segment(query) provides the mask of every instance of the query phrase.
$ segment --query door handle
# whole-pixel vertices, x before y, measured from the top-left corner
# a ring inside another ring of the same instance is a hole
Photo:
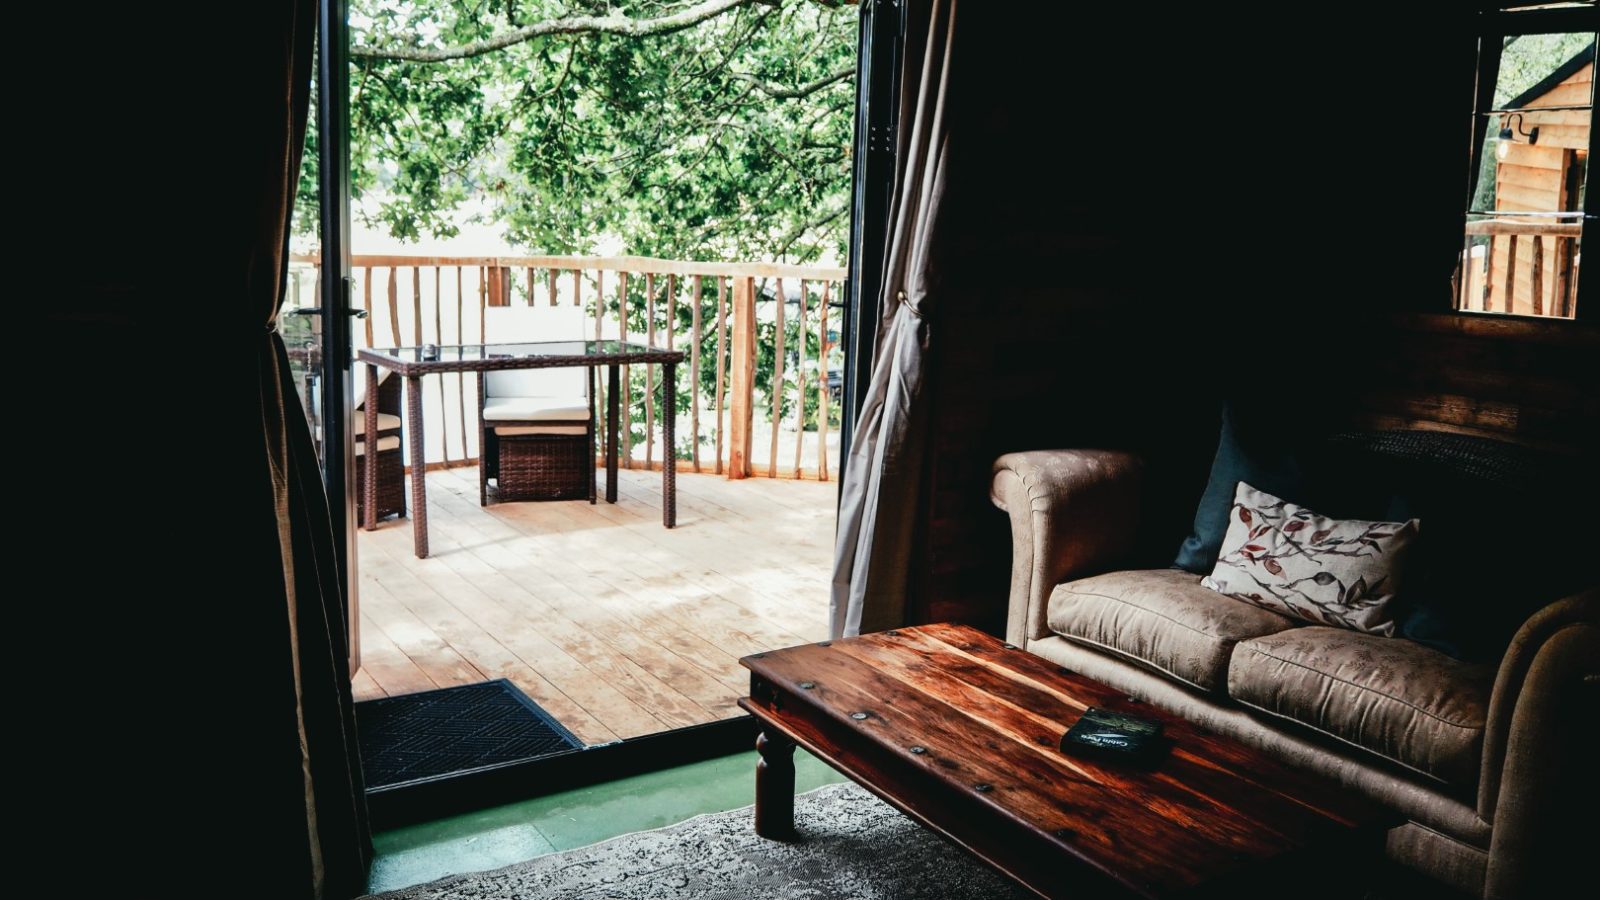
[[[317,307],[299,307],[286,312],[290,315],[319,315],[324,312],[324,308],[319,306]],[[360,309],[349,309],[346,314],[354,318],[363,319],[368,316],[368,311]]]

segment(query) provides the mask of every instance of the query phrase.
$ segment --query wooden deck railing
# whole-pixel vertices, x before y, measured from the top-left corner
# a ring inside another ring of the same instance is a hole
[[[1576,315],[1576,297],[1579,274],[1581,223],[1509,215],[1466,223],[1466,237],[1458,309],[1570,318]]]
[[[583,308],[594,339],[626,339],[687,351],[686,364],[677,367],[679,397],[690,398],[678,448],[660,448],[657,419],[661,415],[657,368],[625,372],[621,458],[625,467],[659,467],[658,452],[677,452],[681,470],[716,472],[730,477],[830,478],[829,438],[838,414],[829,396],[830,326],[839,327],[833,298],[841,298],[844,269],[769,263],[692,262],[641,257],[357,255],[352,258],[353,304],[369,313],[355,335],[358,347],[494,342],[484,310],[500,306],[566,305]],[[437,379],[438,397],[424,387],[429,465],[463,465],[476,463],[476,388],[469,375],[445,375]],[[297,254],[290,259],[305,277],[314,277],[319,258]],[[770,361],[771,374],[757,382],[763,359]],[[798,304],[785,288],[798,283]],[[642,414],[644,429],[636,436],[633,424]],[[551,340],[572,339],[572,334],[553,334]]]

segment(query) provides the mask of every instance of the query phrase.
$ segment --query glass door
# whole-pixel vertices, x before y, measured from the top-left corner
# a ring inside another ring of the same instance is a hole
[[[351,427],[353,405],[351,320],[367,313],[352,309],[349,273],[349,214],[347,0],[321,0],[318,5],[318,61],[301,176],[301,203],[297,203],[283,313],[280,325],[297,391],[306,413],[322,466],[335,540],[338,569],[346,591],[346,623],[350,672],[353,677],[360,663],[358,584],[355,553],[357,470]],[[316,182],[314,202],[305,202],[312,182]]]
[[[319,292],[323,302],[321,347],[323,351],[321,405],[324,435],[323,463],[335,534],[339,569],[346,587],[347,602],[346,617],[351,677],[360,667],[358,570],[355,544],[357,527],[355,494],[358,489],[352,437],[352,323],[358,314],[351,303],[350,236],[348,0],[321,0],[319,7],[318,75],[315,88],[320,215]]]
[[[296,258],[290,263],[279,329],[285,345],[297,394],[310,424],[319,459],[323,458],[324,435],[322,409],[323,362],[323,334],[320,295],[316,267]]]

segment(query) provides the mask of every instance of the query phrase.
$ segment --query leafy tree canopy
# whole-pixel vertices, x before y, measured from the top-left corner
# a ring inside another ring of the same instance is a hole
[[[697,260],[775,259],[809,263],[830,250],[842,260],[850,173],[856,9],[827,0],[371,0],[352,3],[351,128],[353,194],[372,198],[364,215],[396,236],[417,241],[454,235],[464,201],[484,193],[509,241],[537,252],[589,254],[608,238],[619,240],[628,253]],[[314,185],[316,156],[309,152],[301,186]],[[302,199],[314,203],[315,190],[301,190]]]
[[[1516,96],[1534,86],[1594,41],[1594,34],[1590,32],[1511,36],[1505,39],[1500,61],[1494,101],[1496,107],[1503,106]]]

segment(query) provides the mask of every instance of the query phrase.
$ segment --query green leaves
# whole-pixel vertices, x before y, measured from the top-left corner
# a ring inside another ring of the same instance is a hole
[[[465,59],[432,62],[358,57],[351,66],[352,182],[359,213],[392,234],[422,243],[454,234],[463,202],[484,193],[508,240],[531,253],[625,253],[697,260],[781,259],[801,263],[845,257],[853,98],[853,65],[857,10],[804,0],[742,4],[683,30],[638,37],[599,33],[548,34]],[[463,0],[421,0],[401,5],[385,0],[354,0],[352,43],[368,48],[465,46],[503,36],[542,21],[607,12],[608,4],[535,0],[510,4]],[[693,3],[634,0],[609,5],[632,19],[651,19],[680,12]],[[315,205],[315,154],[308,151],[300,201]],[[315,216],[300,216],[302,230],[314,228]]]
[[[703,261],[774,260],[841,264],[846,259],[857,8],[814,0],[751,0],[681,30],[636,37],[600,32],[548,33],[463,58],[431,62],[357,55],[350,67],[351,175],[355,215],[419,246],[456,235],[468,201],[481,196],[509,242],[530,254],[628,254]],[[351,40],[357,48],[470,48],[552,20],[619,13],[635,20],[659,19],[700,5],[706,0],[407,0],[352,0]],[[316,231],[318,134],[309,130],[295,222],[300,234]],[[808,360],[817,357],[815,294],[806,333],[787,321],[785,417],[795,420],[797,347],[805,340]],[[707,286],[699,393],[708,397],[714,387],[714,288]],[[769,409],[774,324],[761,323],[757,408]],[[802,407],[806,427],[816,429],[820,403],[813,369]],[[645,306],[642,279],[633,279],[628,300],[630,320],[642,330]],[[629,391],[636,427],[643,428],[643,380]],[[832,405],[829,426],[837,429],[839,409]],[[689,316],[684,288],[680,316]]]

